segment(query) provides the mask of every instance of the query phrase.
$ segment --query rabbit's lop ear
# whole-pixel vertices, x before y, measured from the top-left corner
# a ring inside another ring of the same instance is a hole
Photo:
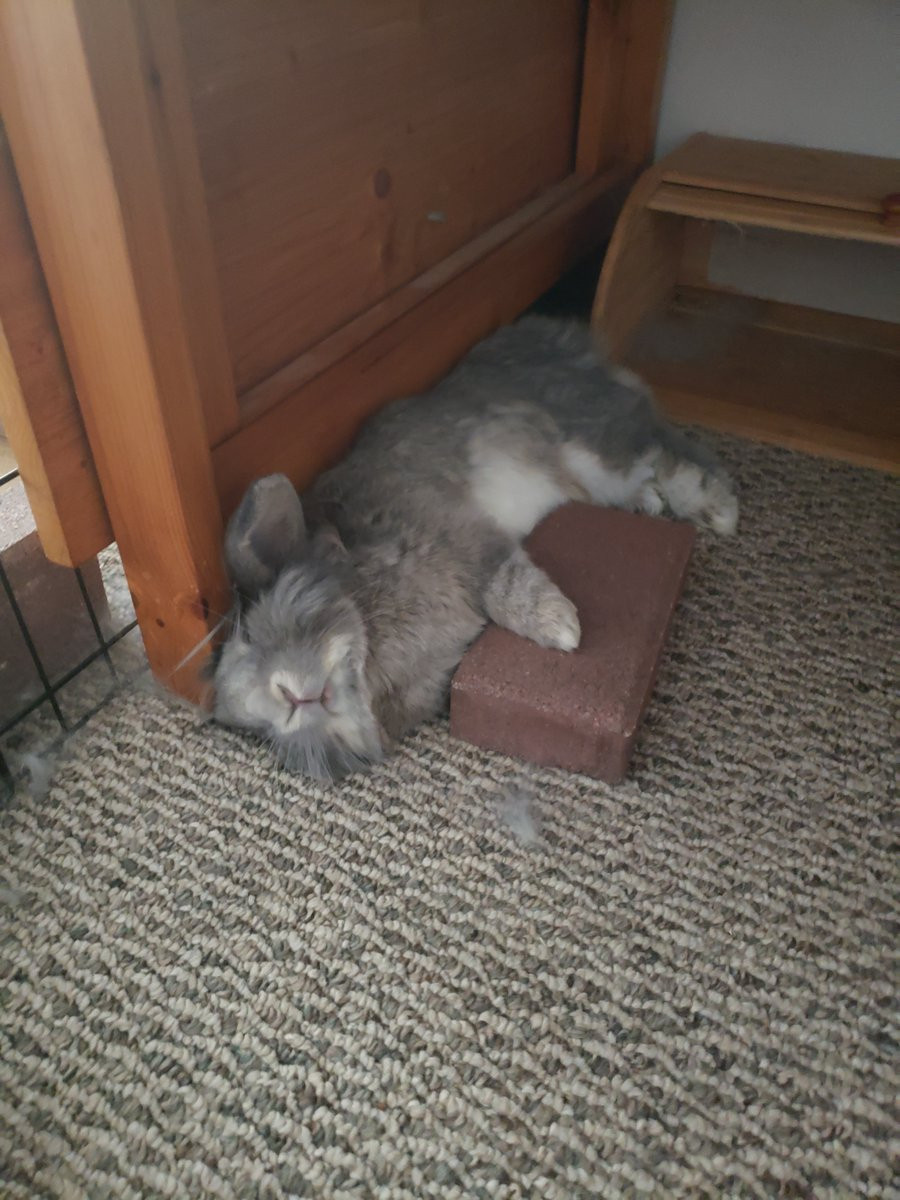
[[[229,521],[225,538],[225,560],[233,582],[243,594],[252,597],[271,584],[283,568],[300,555],[306,542],[306,528],[300,499],[289,479],[281,474],[273,474],[255,481],[247,490],[238,508]]]

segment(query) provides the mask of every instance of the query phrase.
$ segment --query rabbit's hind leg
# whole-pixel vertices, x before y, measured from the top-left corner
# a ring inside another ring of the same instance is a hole
[[[732,483],[725,472],[710,454],[682,434],[680,430],[669,428],[655,464],[653,486],[660,493],[675,516],[691,520],[720,534],[730,535],[735,532],[738,522],[738,503]]]

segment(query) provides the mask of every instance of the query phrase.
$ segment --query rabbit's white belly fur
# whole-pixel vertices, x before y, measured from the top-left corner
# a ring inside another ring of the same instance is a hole
[[[641,459],[625,472],[612,469],[595,453],[573,442],[562,447],[557,472],[543,465],[525,463],[515,456],[493,448],[473,457],[471,481],[472,494],[478,508],[507,534],[519,538],[526,536],[549,512],[569,500],[588,497],[595,503],[634,508],[641,500],[645,486],[655,473],[650,459]]]
[[[473,496],[479,509],[506,533],[521,538],[528,534],[542,518],[565,501],[568,497],[559,480],[541,466],[526,464],[512,456],[496,450],[477,456],[473,464],[471,483]]]

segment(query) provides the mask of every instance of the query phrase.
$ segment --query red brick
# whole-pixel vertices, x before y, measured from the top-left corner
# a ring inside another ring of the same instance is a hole
[[[580,648],[571,654],[544,648],[496,626],[489,626],[464,657],[453,680],[451,692],[451,733],[465,741],[540,764],[558,766],[616,783],[626,772],[640,723],[651,694],[668,630],[682,587],[695,536],[689,524],[574,503],[555,511],[536,529],[526,544],[532,557],[576,605],[583,630]]]

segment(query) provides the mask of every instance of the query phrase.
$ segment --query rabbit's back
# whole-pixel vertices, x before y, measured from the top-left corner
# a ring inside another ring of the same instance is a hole
[[[469,559],[474,535],[491,540],[497,529],[520,540],[551,508],[589,489],[573,475],[572,447],[603,446],[603,469],[627,475],[652,444],[659,427],[649,395],[622,378],[604,361],[586,328],[542,318],[528,318],[498,331],[476,347],[431,392],[392,403],[367,422],[349,455],[318,481],[314,494],[349,545],[392,538],[408,543],[411,538],[438,534]]]

